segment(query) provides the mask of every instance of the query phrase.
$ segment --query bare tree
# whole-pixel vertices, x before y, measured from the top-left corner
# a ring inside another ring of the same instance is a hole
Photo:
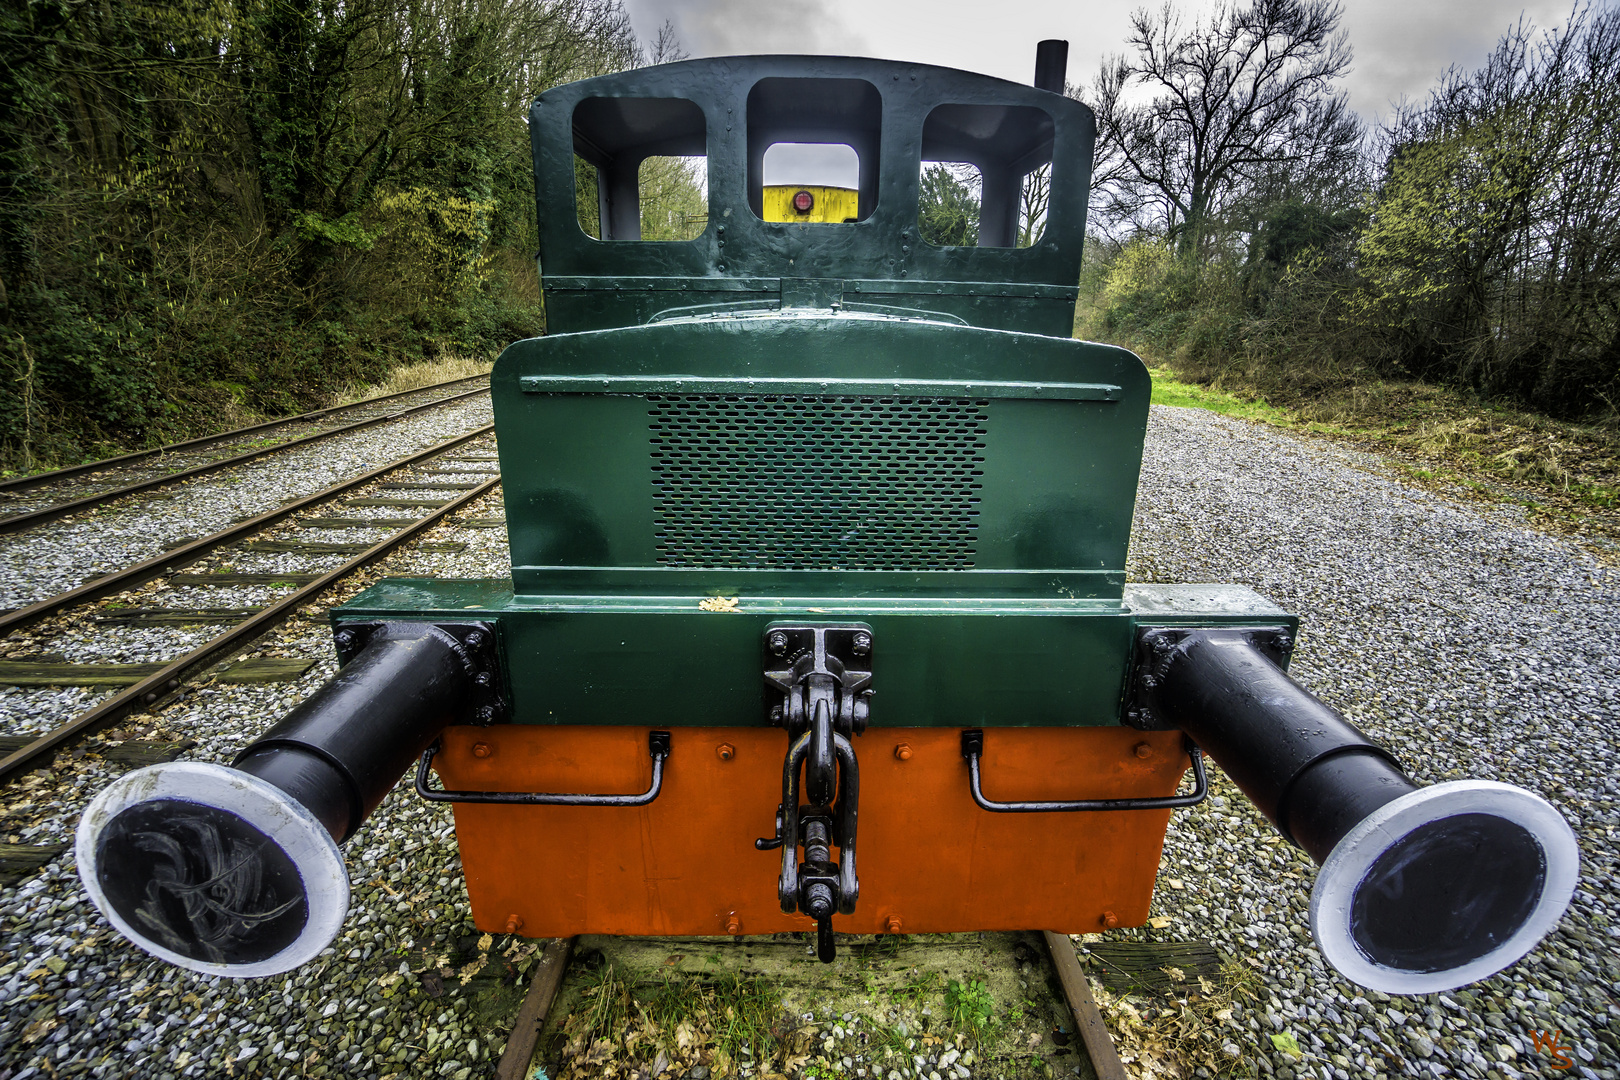
[[[1024,176],[1021,186],[1018,233],[1016,247],[1028,247],[1038,242],[1044,234],[1051,195],[1051,165],[1047,162]]]
[[[1338,25],[1342,12],[1334,0],[1255,0],[1244,7],[1219,6],[1205,21],[1189,27],[1168,3],[1155,12],[1140,8],[1133,16],[1128,55],[1109,58],[1083,98],[1097,114],[1099,151],[1094,177],[1094,207],[1104,228],[1153,227],[1174,236],[1183,255],[1198,252],[1214,223],[1252,189],[1307,174],[1321,175],[1354,159],[1361,126],[1333,84],[1348,71],[1352,50]]]

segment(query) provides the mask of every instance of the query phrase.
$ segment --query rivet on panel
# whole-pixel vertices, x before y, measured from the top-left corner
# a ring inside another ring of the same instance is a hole
[[[889,915],[885,923],[886,932],[892,934],[897,934],[901,932],[902,921],[898,915]]]
[[[729,935],[740,935],[742,930],[741,922],[735,914],[728,917],[726,925],[726,930]]]
[[[908,761],[912,756],[912,750],[909,745],[905,743],[897,744],[894,750],[894,754],[896,758],[902,761]]]
[[[491,746],[485,743],[479,742],[472,745],[472,753],[474,757],[482,759],[490,757],[494,752]]]
[[[1119,921],[1117,916],[1112,910],[1103,912],[1100,918],[1100,922],[1103,927],[1112,929],[1119,925]]]
[[[736,752],[734,747],[728,743],[723,743],[718,745],[717,750],[718,757],[723,761],[728,761],[732,760]]]
[[[523,919],[517,914],[509,915],[504,931],[508,934],[515,934],[523,927],[524,923]]]
[[[1142,759],[1146,759],[1153,756],[1154,751],[1152,745],[1146,742],[1140,742],[1134,746],[1134,752],[1136,757]]]

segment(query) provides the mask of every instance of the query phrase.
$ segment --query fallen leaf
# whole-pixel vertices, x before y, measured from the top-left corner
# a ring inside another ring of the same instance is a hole
[[[1171,926],[1171,920],[1167,917],[1156,917],[1149,920],[1149,925],[1155,929],[1163,929]]]
[[[739,597],[707,597],[699,601],[699,609],[710,612],[738,613]]]
[[[1294,1035],[1290,1032],[1286,1031],[1270,1035],[1272,1043],[1277,1050],[1295,1057],[1303,1057],[1303,1053]]]
[[[21,1038],[24,1045],[29,1045],[40,1040],[59,1026],[60,1022],[53,1015],[37,1021],[23,1031]]]
[[[1185,888],[1184,883],[1178,879],[1167,879],[1167,883],[1171,889],[1181,891]]]

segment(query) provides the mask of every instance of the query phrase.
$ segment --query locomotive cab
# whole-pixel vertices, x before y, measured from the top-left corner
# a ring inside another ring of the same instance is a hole
[[[1482,978],[1526,953],[1568,905],[1577,869],[1573,834],[1550,806],[1527,791],[1475,781],[1418,790],[1389,755],[1285,675],[1298,619],[1242,586],[1127,584],[1124,570],[1151,388],[1144,365],[1127,350],[1071,338],[1094,132],[1090,111],[1063,95],[1059,43],[1045,43],[1035,88],[931,66],[830,57],[738,57],[673,64],[570,84],[544,93],[531,111],[547,335],[509,346],[491,376],[513,570],[506,580],[384,580],[332,613],[343,670],[332,683],[244,750],[234,769],[192,763],[133,774],[100,797],[80,826],[80,868],[107,917],[142,946],[181,965],[229,975],[282,971],[312,957],[336,931],[347,890],[339,848],[410,764],[421,796],[450,803],[478,928],[534,936],[815,932],[825,960],[834,935],[1041,928],[1078,933],[1145,922],[1170,812],[1203,798],[1207,750],[1289,839],[1323,863],[1312,921],[1328,958],[1358,982],[1393,992],[1424,992]],[[204,934],[183,908],[185,883],[151,882],[133,838],[190,816],[236,832],[263,858],[263,888]],[[827,221],[767,209],[766,154],[778,143],[848,146],[859,163],[844,212]],[[641,240],[640,166],[657,155],[705,159],[708,218],[695,240]],[[918,230],[919,173],[928,161],[972,165],[981,191],[976,244],[935,246]],[[1051,196],[1038,239],[1017,247],[1024,177],[1048,169]]]

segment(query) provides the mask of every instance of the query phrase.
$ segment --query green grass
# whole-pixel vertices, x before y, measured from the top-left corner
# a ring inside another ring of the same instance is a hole
[[[945,1002],[954,1025],[959,1030],[967,1032],[976,1044],[982,1044],[990,1026],[995,1008],[995,1002],[986,984],[972,979],[965,981],[952,980],[946,985]]]
[[[1268,422],[1293,427],[1292,419],[1286,411],[1274,407],[1261,400],[1248,400],[1231,393],[1179,381],[1166,368],[1149,368],[1152,379],[1152,404],[1203,409],[1227,415]]]

